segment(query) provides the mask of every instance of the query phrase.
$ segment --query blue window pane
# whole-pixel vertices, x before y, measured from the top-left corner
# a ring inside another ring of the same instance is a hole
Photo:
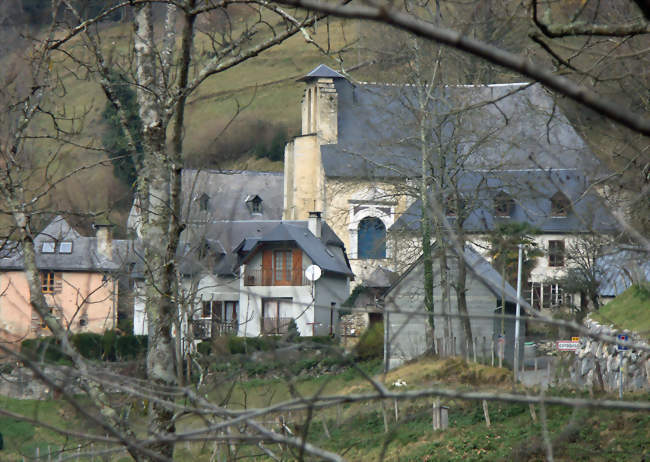
[[[386,258],[386,229],[383,223],[379,218],[369,217],[364,219],[359,223],[358,234],[358,259],[379,259]]]

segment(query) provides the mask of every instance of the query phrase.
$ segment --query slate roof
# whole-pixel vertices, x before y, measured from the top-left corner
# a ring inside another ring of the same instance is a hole
[[[278,172],[232,171],[184,169],[182,173],[183,208],[183,216],[188,223],[227,220],[278,220],[282,218],[283,200],[283,174]],[[262,200],[261,213],[252,213],[245,202],[258,195]],[[201,197],[205,193],[208,198],[206,210],[201,210]]]
[[[599,289],[599,295],[606,297],[616,297],[632,285],[634,281],[650,281],[650,253],[643,249],[630,247],[618,250],[603,256],[597,260],[597,270],[602,276],[602,280]]]
[[[313,79],[320,78],[332,78],[336,79],[339,78],[344,79],[345,77],[339,73],[324,64],[321,64],[303,77],[296,80],[299,81],[309,81]]]
[[[596,169],[599,165],[581,138],[555,104],[552,95],[538,84],[499,84],[475,86],[448,86],[438,90],[430,110],[436,119],[431,124],[435,144],[440,143],[445,150],[464,160],[464,166],[469,169],[490,168],[582,168],[586,170]],[[353,84],[344,79],[335,79],[338,95],[338,143],[321,146],[322,160],[326,175],[330,177],[372,177],[395,178],[420,176],[421,160],[417,141],[419,137],[413,108],[417,106],[414,87],[406,85],[364,84]]]
[[[468,232],[480,233],[492,231],[498,223],[512,221],[529,223],[545,233],[583,233],[587,232],[614,233],[620,230],[616,220],[596,194],[587,190],[589,180],[575,168],[562,170],[536,170],[480,171],[464,172],[458,179],[459,190],[466,199],[466,206],[470,213],[464,223],[464,229]],[[392,231],[405,231],[416,232],[420,229],[421,201],[417,199],[391,227]],[[515,205],[509,217],[494,216],[494,201],[497,195],[502,192],[514,199]],[[551,199],[558,191],[564,194],[571,203],[570,212],[565,216],[551,216]],[[455,217],[447,217],[450,222],[454,222]]]
[[[313,247],[303,240],[305,232],[314,238],[319,244],[312,242],[313,245],[322,247],[333,246],[344,250],[344,244],[327,224],[323,221],[320,241],[307,231],[308,224],[307,220],[293,221],[269,220],[240,220],[238,221],[212,221],[201,226],[195,225],[188,229],[183,236],[183,261],[188,262],[180,269],[187,275],[205,268],[206,262],[199,262],[196,256],[197,243],[207,239],[212,249],[223,249],[223,252],[215,252],[213,268],[206,268],[221,276],[234,275],[240,263],[241,258],[253,250],[259,242],[270,237],[277,239],[277,235],[272,234],[281,224],[288,224],[293,232],[299,231],[300,240],[306,245],[305,251],[311,256],[309,252]],[[330,270],[340,272],[341,266],[331,267]],[[293,240],[294,235],[287,235],[286,241]],[[315,252],[316,258],[320,258],[321,253]],[[347,268],[347,262],[343,263]]]
[[[378,266],[369,276],[363,280],[362,284],[367,287],[374,288],[388,288],[396,281],[399,276],[397,273],[381,266]]]
[[[114,258],[109,259],[97,252],[97,239],[93,237],[86,237],[81,235],[67,223],[63,217],[57,216],[35,237],[34,242],[36,253],[36,264],[40,270],[71,271],[114,272],[122,268],[119,255],[115,250],[127,247],[127,241],[113,240]],[[24,270],[23,252],[19,245],[9,242],[0,258],[0,270]],[[72,242],[72,253],[61,253],[59,245],[62,242]],[[55,251],[51,253],[42,253],[44,242],[55,242]]]
[[[485,285],[496,297],[500,299],[505,287],[506,302],[517,303],[517,294],[515,289],[507,281],[504,281],[499,272],[484,258],[480,254],[470,247],[466,247],[463,255],[469,272],[482,281]],[[418,266],[422,264],[423,259],[421,255],[386,291],[384,295],[386,296],[412,271]],[[519,305],[524,309],[530,309],[530,304],[522,298]]]
[[[353,276],[353,274],[349,266],[348,262],[340,258],[328,248],[324,241],[318,238],[307,229],[306,223],[296,222],[281,222],[268,232],[259,238],[255,238],[255,242],[248,256],[252,256],[257,250],[266,244],[285,243],[294,243],[308,255],[314,264],[318,265],[323,271]]]

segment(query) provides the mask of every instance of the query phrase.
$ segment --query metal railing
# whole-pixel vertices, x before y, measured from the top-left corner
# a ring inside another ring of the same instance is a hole
[[[196,339],[205,339],[217,336],[222,336],[226,335],[237,334],[238,330],[238,323],[235,321],[219,321],[213,322],[212,318],[207,318],[203,319],[192,319],[192,331]]]
[[[289,317],[282,317],[278,318],[263,318],[262,329],[262,333],[265,335],[277,335],[286,334],[290,323],[293,318]]]

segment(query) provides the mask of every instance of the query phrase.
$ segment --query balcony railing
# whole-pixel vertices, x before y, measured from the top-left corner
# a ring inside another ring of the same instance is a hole
[[[222,321],[213,322],[209,317],[204,319],[196,319],[192,320],[192,331],[196,339],[204,339],[232,334],[236,334],[238,330],[238,323],[235,321],[226,322]]]
[[[288,331],[288,327],[290,323],[293,318],[289,317],[281,317],[279,318],[263,318],[262,333],[265,335],[277,335],[286,334]]]
[[[244,273],[244,284],[247,286],[300,286],[309,285],[310,281],[305,278],[303,269],[299,268],[288,270],[276,270],[272,268],[261,268],[251,269],[247,268]]]

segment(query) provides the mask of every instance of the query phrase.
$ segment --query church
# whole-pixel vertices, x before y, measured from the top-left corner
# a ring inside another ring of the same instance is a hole
[[[319,211],[345,245],[356,277],[363,280],[379,265],[401,272],[420,255],[417,234],[421,213],[418,203],[423,167],[444,194],[460,193],[468,213],[469,233],[479,239],[503,221],[526,221],[540,228],[539,246],[547,252],[559,253],[577,236],[586,233],[614,233],[618,228],[609,213],[594,213],[603,210],[603,204],[595,194],[588,192],[589,185],[604,172],[583,140],[559,108],[552,94],[539,85],[527,83],[445,86],[435,89],[425,103],[427,114],[423,116],[415,85],[405,85],[353,82],[325,65],[321,65],[299,80],[306,84],[301,108],[302,120],[301,133],[285,146],[283,219],[305,219],[310,211]],[[538,284],[563,270],[564,258],[557,255],[540,263],[536,276]],[[455,219],[454,207],[442,203],[447,219]],[[426,130],[427,147],[421,141],[421,129]],[[428,157],[423,164],[424,147],[428,150]]]

